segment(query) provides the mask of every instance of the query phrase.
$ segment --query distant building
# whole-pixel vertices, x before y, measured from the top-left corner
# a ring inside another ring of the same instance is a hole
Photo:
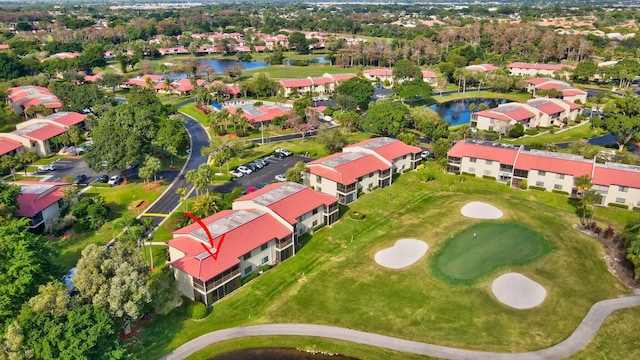
[[[581,106],[572,102],[560,99],[546,98],[541,98],[537,99],[531,99],[524,103],[519,103],[513,102],[502,104],[495,108],[472,113],[470,121],[471,127],[483,130],[497,131],[501,132],[516,124],[521,124],[526,129],[539,127],[564,126],[576,120],[580,110]]]
[[[574,66],[559,64],[543,64],[533,63],[515,62],[508,65],[508,67],[512,76],[522,76],[526,77],[545,76],[559,76],[566,79],[569,78],[571,71],[576,68]]]
[[[586,103],[587,92],[583,90],[574,87],[562,81],[549,78],[535,78],[526,80],[524,81],[528,84],[526,90],[535,97],[540,97],[537,93],[540,90],[549,90],[554,89],[562,93],[563,99],[568,101]]]
[[[55,111],[62,107],[61,101],[48,89],[44,87],[31,85],[27,86],[20,86],[7,89],[8,94],[7,101],[14,111],[19,111],[13,108],[17,106],[23,111],[27,110],[29,107],[34,106],[43,105]]]

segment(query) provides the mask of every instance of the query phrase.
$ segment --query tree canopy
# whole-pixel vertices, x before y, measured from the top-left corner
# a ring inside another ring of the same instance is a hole
[[[370,81],[359,77],[355,77],[342,82],[336,89],[336,94],[343,96],[349,96],[353,98],[360,108],[363,110],[367,109],[369,101],[374,92],[374,88]]]
[[[603,118],[597,117],[592,118],[591,123],[591,127],[599,127],[609,132],[616,137],[616,143],[618,144],[619,150],[623,150],[623,146],[632,140],[636,139],[640,130],[640,98],[635,96],[616,99],[614,102],[607,104],[604,108],[604,114]]]
[[[361,128],[366,132],[368,132],[383,136],[396,136],[401,130],[407,126],[408,122],[407,120],[409,112],[408,108],[399,102],[387,100],[380,100],[372,104],[363,118],[361,122]]]

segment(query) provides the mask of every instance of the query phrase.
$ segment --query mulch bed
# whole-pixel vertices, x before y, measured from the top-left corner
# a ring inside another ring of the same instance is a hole
[[[131,325],[130,327],[131,331],[129,334],[124,334],[124,329],[121,330],[119,336],[120,339],[124,340],[128,340],[132,338],[137,334],[138,330],[139,329],[135,326]]]
[[[146,315],[136,320],[136,322],[142,324],[147,324],[149,323],[154,319],[150,316]]]
[[[144,186],[145,190],[145,191],[149,192],[161,186],[159,182],[150,182],[145,184],[144,182],[139,185]]]

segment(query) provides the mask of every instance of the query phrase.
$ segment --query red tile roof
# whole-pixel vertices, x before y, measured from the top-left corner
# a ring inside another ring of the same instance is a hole
[[[247,201],[251,201],[257,204],[265,206],[272,210],[291,225],[296,224],[297,218],[323,205],[328,206],[337,202],[335,197],[296,183],[286,182],[272,184],[256,191],[243,196],[235,200],[236,202]]]
[[[18,215],[24,217],[32,217],[43,210],[55,203],[64,197],[62,185],[67,187],[68,183],[48,182],[22,181],[17,181],[8,183],[22,186],[17,200],[19,206]]]
[[[394,160],[409,154],[419,154],[422,150],[420,147],[408,145],[398,140],[390,138],[372,138],[346,147],[349,148],[365,148],[370,149],[377,153],[385,159],[391,162]]]
[[[578,109],[582,108],[582,106],[573,102],[565,100],[561,100],[569,106],[571,110]]]
[[[594,185],[609,186],[613,185],[630,187],[633,188],[640,189],[640,173],[638,168],[633,170],[620,167],[619,168],[612,165],[596,164],[595,167],[592,182]]]
[[[591,175],[593,164],[593,162],[580,157],[579,156],[556,157],[559,154],[545,153],[521,152],[514,167],[521,170],[538,170],[551,172],[561,174],[567,174],[576,177],[587,174],[587,175]]]
[[[492,110],[486,110],[482,111],[479,111],[474,113],[474,115],[485,117],[492,119],[500,120],[505,121],[509,121],[509,123],[512,119],[504,114],[491,111]]]
[[[472,71],[483,72],[487,72],[497,70],[500,68],[490,64],[477,64],[475,65],[471,65],[467,66],[467,69]]]
[[[84,81],[87,82],[94,82],[103,77],[104,73],[105,72],[99,72],[93,75],[85,75],[84,77]]]
[[[436,78],[436,73],[431,71],[422,71],[423,79],[426,78],[430,79],[432,78]]]
[[[239,258],[245,254],[276,238],[281,239],[291,235],[290,230],[269,214],[256,211],[238,210],[225,210],[202,220],[204,224],[208,227],[215,238],[213,245],[217,246],[221,236],[225,234],[224,242],[217,253],[217,260],[207,254],[201,244],[209,245],[209,241],[202,237],[203,231],[197,223],[188,226],[173,232],[175,238],[167,243],[187,255],[172,262],[171,265],[200,280],[206,281],[239,263]],[[216,226],[224,223],[232,225],[221,225],[224,231],[220,231]]]
[[[19,130],[16,130],[12,133],[19,135],[32,139],[43,141],[49,140],[50,139],[67,131],[67,130],[64,126],[44,123],[38,123],[25,127]]]
[[[288,79],[280,80],[280,84],[285,88],[294,88],[305,87],[309,87],[313,85],[313,81],[312,80],[307,78],[302,78],[304,79]]]
[[[46,119],[54,121],[66,127],[70,127],[71,126],[76,125],[84,121],[87,116],[76,112],[59,112],[48,116]]]
[[[565,108],[557,104],[552,101],[545,99],[535,99],[533,100],[528,100],[527,104],[545,113],[550,115],[560,113],[565,111]]]
[[[463,141],[459,141],[451,148],[447,154],[448,156],[460,158],[465,157],[471,157],[488,160],[497,161],[501,164],[508,165],[513,165],[517,155],[518,149],[511,146],[494,146],[486,145]]]
[[[380,77],[386,76],[388,77],[393,75],[393,70],[391,69],[366,69],[368,70],[364,70],[364,74],[375,77],[378,76],[382,76]]]
[[[336,82],[338,82],[350,79],[356,77],[357,77],[357,75],[353,73],[349,73],[345,74],[332,74],[332,75]]]
[[[307,168],[311,174],[318,175],[333,181],[344,185],[348,185],[356,182],[358,178],[376,171],[382,171],[389,170],[390,166],[386,164],[375,156],[363,153],[355,152],[346,153],[338,153],[307,163]]]
[[[315,77],[317,78],[312,78],[312,82],[316,85],[331,84],[334,82],[332,78],[328,77]]]
[[[4,155],[19,148],[23,145],[19,142],[8,138],[2,137],[0,135],[0,156]]]

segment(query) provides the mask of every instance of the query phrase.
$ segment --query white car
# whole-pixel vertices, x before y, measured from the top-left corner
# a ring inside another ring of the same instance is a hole
[[[115,175],[111,177],[110,177],[108,181],[108,184],[114,186],[119,185],[123,180],[123,178],[119,175]]]
[[[287,150],[282,148],[283,149],[278,149],[274,151],[277,152],[284,154],[287,157],[292,155],[292,152],[291,152]]]
[[[252,173],[252,170],[249,168],[245,166],[240,166],[236,169],[245,175],[248,175]]]
[[[244,174],[241,172],[235,169],[232,170],[231,169],[229,173],[235,177],[238,178],[242,177]]]
[[[56,168],[54,164],[52,163],[44,165],[38,167],[38,171],[54,171]]]
[[[287,180],[285,174],[279,174],[274,177],[276,181],[282,182],[286,182]]]

